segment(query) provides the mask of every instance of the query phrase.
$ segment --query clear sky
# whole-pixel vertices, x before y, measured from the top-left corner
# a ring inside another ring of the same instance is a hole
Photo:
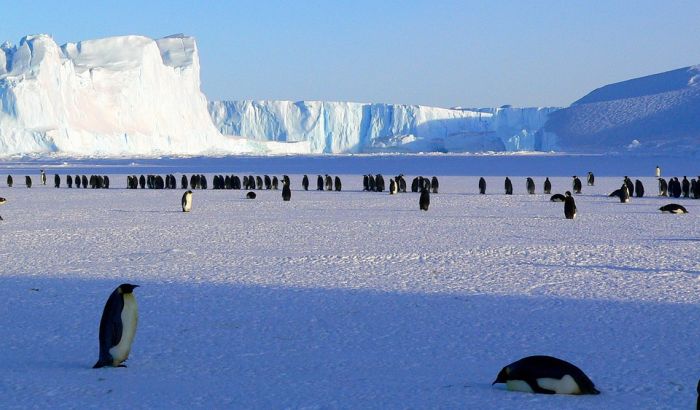
[[[0,0],[0,41],[18,42],[25,34],[50,33],[58,43],[126,34],[139,34],[156,38],[179,32],[196,37],[200,52],[203,90],[209,99],[277,99],[404,103],[439,106],[489,107],[510,104],[517,106],[564,106],[605,84],[700,63],[700,1],[595,0],[511,1],[502,0],[456,1],[329,0],[325,1],[194,1],[41,1],[21,2]]]

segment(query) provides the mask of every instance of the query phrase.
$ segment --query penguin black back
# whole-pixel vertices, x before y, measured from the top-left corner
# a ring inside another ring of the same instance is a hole
[[[431,180],[431,183],[432,193],[437,194],[438,192],[439,186],[439,182],[437,177],[435,176],[433,176]]]
[[[126,367],[121,364],[128,356],[135,332],[137,323],[137,308],[132,294],[137,285],[125,283],[117,287],[110,295],[104,307],[99,329],[99,358],[93,368],[98,368],[106,366],[113,366]]]
[[[69,187],[67,188],[72,188],[73,180],[71,175],[67,175],[66,178],[66,185]]]
[[[25,176],[25,184],[27,188],[31,188],[32,186],[32,180],[30,176]]]
[[[246,199],[255,199],[256,197],[256,193],[252,191],[251,191],[246,194]]]
[[[572,186],[575,194],[580,194],[582,189],[582,184],[580,180],[577,176],[573,176]]]
[[[55,174],[54,179],[54,184],[55,188],[59,188],[60,186],[61,180],[59,175],[57,174]]]
[[[552,189],[551,183],[548,177],[545,180],[543,188],[545,194],[551,194],[551,187]]]
[[[322,176],[320,175],[318,175],[317,180],[317,190],[322,191],[323,191],[324,187],[324,180]]]
[[[336,175],[334,179],[335,191],[340,191],[342,190],[342,186],[341,179],[337,176]]]
[[[546,394],[589,394],[596,395],[600,393],[591,380],[583,371],[574,365],[563,360],[549,356],[529,356],[505,366],[498,374],[493,384],[500,383],[506,383],[509,390],[524,391]]]
[[[13,185],[13,177],[10,175],[8,175],[6,180],[7,182],[8,187],[10,187],[10,189]]]
[[[282,193],[282,197],[283,201],[290,201],[291,197],[291,190],[288,183],[283,183]]]
[[[534,180],[530,177],[528,177],[526,181],[526,187],[528,194],[535,194],[535,185]]]
[[[684,214],[688,213],[687,209],[681,205],[673,203],[662,206],[658,209],[664,213]]]
[[[566,219],[575,219],[577,211],[575,201],[570,192],[568,190],[565,195],[564,202],[564,213]]]
[[[592,172],[588,172],[587,181],[587,185],[591,186],[595,186],[594,185],[595,178],[593,173]]]
[[[423,189],[420,195],[419,202],[419,206],[420,210],[426,211],[429,209],[430,201],[430,194],[428,190],[427,189]]]
[[[512,195],[513,189],[511,180],[507,177],[506,177],[504,185],[505,189],[505,194],[508,195]]]
[[[303,177],[302,182],[302,186],[304,190],[304,191],[308,191],[309,184],[309,180],[307,175],[305,174]]]
[[[635,179],[635,188],[636,196],[639,198],[643,197],[645,192],[644,187],[642,183],[638,178],[636,181]]]
[[[486,182],[484,178],[482,177],[480,177],[478,185],[479,187],[479,194],[485,194],[486,190]]]

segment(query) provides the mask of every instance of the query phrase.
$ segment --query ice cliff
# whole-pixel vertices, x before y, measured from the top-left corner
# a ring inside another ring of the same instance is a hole
[[[0,155],[60,153],[71,155],[132,155],[195,154],[213,152],[247,152],[255,149],[246,142],[222,136],[213,125],[209,116],[206,98],[200,90],[200,71],[197,47],[194,38],[178,35],[155,40],[140,36],[125,36],[69,43],[59,47],[49,35],[26,36],[15,46],[5,43],[0,48]]]
[[[538,132],[555,108],[517,108],[505,107],[490,109],[450,109],[410,105],[373,104],[313,101],[218,101],[209,103],[209,110],[215,124],[221,133],[237,135],[254,140],[271,141],[308,141],[312,153],[403,152],[461,152],[543,150],[556,149],[556,141],[545,136]]]

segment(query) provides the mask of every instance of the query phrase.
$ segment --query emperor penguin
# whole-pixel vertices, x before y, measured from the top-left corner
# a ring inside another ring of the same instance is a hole
[[[535,194],[535,185],[534,180],[530,177],[528,177],[526,181],[526,187],[528,194]]]
[[[406,182],[402,174],[398,176],[398,180],[397,181],[399,189],[399,192],[406,193]]]
[[[302,186],[304,190],[304,191],[308,191],[309,184],[309,180],[307,175],[305,174],[303,177],[302,182]],[[365,177],[365,182],[366,180],[366,175]],[[366,183],[365,186],[366,188]]]
[[[283,181],[282,196],[283,201],[290,201],[291,197],[291,190],[289,184],[285,181]]]
[[[640,198],[644,196],[644,187],[642,183],[639,179],[636,179],[635,182],[635,189],[636,195],[639,199]]]
[[[397,185],[393,178],[390,178],[390,182],[389,187],[390,185],[390,189],[389,191],[390,195],[393,195],[398,193]]]
[[[564,195],[560,194],[555,194],[550,197],[550,201],[553,202],[565,202],[566,197]],[[567,192],[569,192],[568,190]]]
[[[32,181],[30,176],[25,176],[25,183],[27,188],[31,188],[32,186]]]
[[[1,197],[0,198],[0,205],[2,205],[6,203],[7,202],[5,198]],[[0,221],[4,220],[3,219],[0,215]]]
[[[246,194],[246,199],[255,199],[256,197],[256,193],[252,191],[251,191]]]
[[[439,181],[437,177],[435,176],[434,175],[431,179],[431,185],[432,193],[437,194],[438,194],[439,186]]]
[[[331,176],[327,174],[325,176],[325,190],[328,191],[332,191],[333,189],[333,181]]]
[[[375,178],[375,187],[377,192],[383,192],[385,188],[385,181],[382,174],[377,174]]]
[[[630,198],[630,192],[628,188],[627,184],[623,184],[621,188],[621,191],[619,196],[621,204],[622,203],[628,203]]]
[[[86,189],[88,184],[88,180],[86,176],[87,175],[82,175],[81,180],[82,181],[82,185],[83,189]]]
[[[278,190],[279,182],[279,180],[277,176],[273,176],[272,179],[272,189],[274,190]],[[283,180],[283,184],[289,181],[286,181],[283,177],[282,182]]]
[[[574,198],[569,191],[566,191],[564,201],[564,213],[566,219],[574,219],[576,216],[577,210]]]
[[[59,188],[60,186],[60,181],[61,183],[60,176],[57,174],[55,174],[54,178],[54,182],[55,188]]]
[[[582,184],[580,180],[577,176],[573,176],[572,186],[575,194],[581,194]]]
[[[690,183],[686,176],[684,176],[682,182],[682,193],[684,198],[689,198],[690,194]]]
[[[552,189],[551,183],[547,177],[544,182],[544,186],[543,189],[545,194],[551,194],[551,187]]]
[[[658,178],[659,191],[659,195],[657,196],[668,196],[668,185],[665,179],[661,178]]]
[[[504,185],[505,189],[505,194],[508,195],[512,195],[513,189],[511,180],[507,177],[506,177]]]
[[[595,186],[594,185],[595,178],[593,173],[589,171],[587,177],[587,185],[591,186]]]
[[[128,358],[136,330],[138,319],[138,308],[133,292],[137,285],[125,283],[118,286],[110,295],[105,305],[99,326],[99,358],[93,368],[99,368],[107,366],[118,367],[127,367],[122,363]]]
[[[419,184],[421,183],[422,177],[414,177],[411,184],[411,192],[415,193],[418,192]]]
[[[44,170],[42,168],[40,171],[40,180],[42,184],[42,185],[46,185],[46,175]]]
[[[634,185],[631,180],[628,176],[625,176],[624,179],[624,183],[627,187],[629,192],[629,195],[630,197],[634,195]]]
[[[80,188],[81,183],[81,179],[79,175],[76,174],[75,177],[75,182],[76,188]]]
[[[13,177],[10,175],[8,175],[7,178],[7,184],[9,188],[10,186],[10,189],[13,185]]]
[[[342,189],[342,184],[341,179],[337,176],[336,175],[334,179],[335,191],[341,191]]]
[[[363,191],[369,191],[369,179],[368,175],[363,175]],[[306,174],[304,177],[306,178]]]
[[[183,174],[181,178],[181,189],[188,189],[188,180],[186,176],[186,175]]]
[[[549,356],[529,356],[505,366],[498,374],[493,384],[500,383],[505,383],[508,390],[533,393],[552,394],[570,394],[574,395],[589,394],[596,395],[600,393],[591,380],[583,371],[574,365],[563,360]]]
[[[73,180],[72,181],[72,177],[70,174],[66,176],[66,183],[68,187],[68,188],[72,188]]]
[[[182,207],[182,211],[185,212],[190,212],[192,208],[192,192],[193,191],[189,190],[183,194],[181,201]]]
[[[685,214],[688,213],[687,209],[681,205],[673,203],[660,207],[659,210],[663,213]]]
[[[428,190],[424,188],[420,194],[419,203],[420,210],[427,211],[429,207],[430,203],[430,194]]]
[[[264,185],[266,190],[271,190],[272,188],[272,181],[269,175],[264,175]]]
[[[322,191],[323,191],[324,185],[324,180],[322,176],[320,175],[318,175],[317,178],[317,190]]]
[[[660,178],[661,174],[661,170],[659,166],[657,165],[655,170],[655,174],[656,178]]]
[[[480,177],[478,185],[479,187],[479,194],[485,194],[486,190],[486,182],[484,178],[482,177]]]

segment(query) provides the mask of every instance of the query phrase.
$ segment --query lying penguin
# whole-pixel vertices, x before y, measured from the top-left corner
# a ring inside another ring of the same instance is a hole
[[[505,366],[498,374],[493,384],[500,383],[505,383],[508,390],[547,394],[570,394],[574,395],[585,394],[599,394],[592,381],[576,366],[560,359],[548,356],[529,356]]]

